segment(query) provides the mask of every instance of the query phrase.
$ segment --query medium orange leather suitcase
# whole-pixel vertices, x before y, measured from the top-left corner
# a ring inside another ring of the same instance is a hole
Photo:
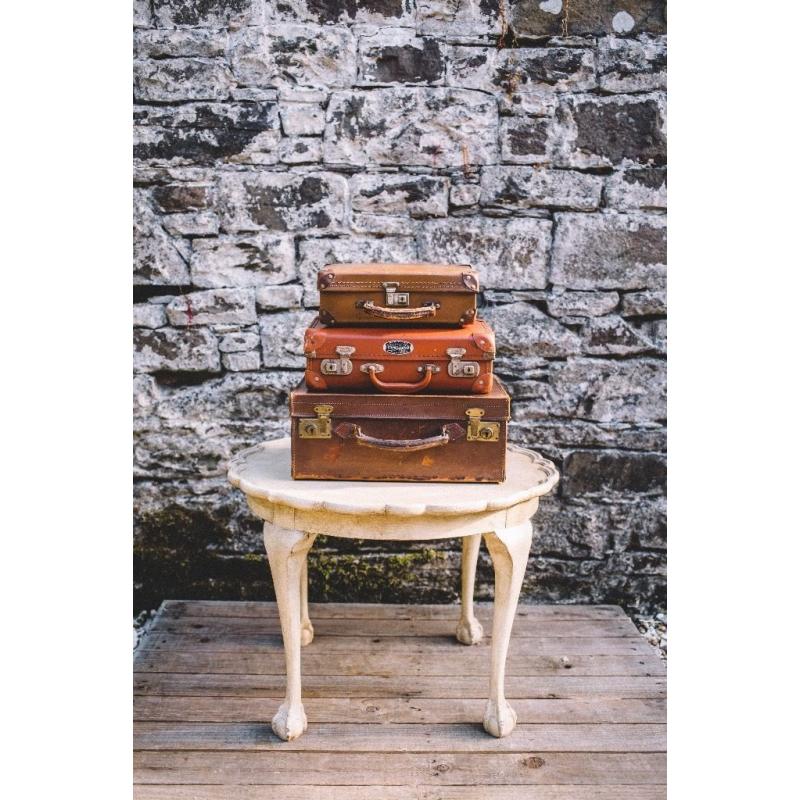
[[[494,333],[484,321],[478,320],[458,329],[428,328],[373,328],[324,326],[317,319],[306,332],[304,350],[307,359],[306,382],[310,390],[351,391],[374,391],[396,394],[411,394],[424,391],[446,393],[485,394],[491,391],[493,380],[492,366],[495,353]]]
[[[348,263],[327,266],[318,273],[318,286],[320,293],[320,320],[327,325],[398,325],[421,326],[439,325],[458,326],[475,321],[479,286],[478,275],[469,265]]]
[[[412,395],[401,398],[371,393],[310,392],[304,384],[290,393],[292,478],[298,479],[388,481],[479,482],[499,483],[505,479],[507,428],[511,400],[499,381],[495,381],[491,393],[484,395]]]

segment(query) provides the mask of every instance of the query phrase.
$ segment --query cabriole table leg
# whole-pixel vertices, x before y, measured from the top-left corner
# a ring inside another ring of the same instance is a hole
[[[482,639],[483,631],[481,624],[474,615],[473,602],[474,588],[477,564],[481,540],[480,534],[462,537],[461,587],[461,612],[456,634],[458,641],[466,645],[476,644]]]
[[[517,526],[485,534],[486,543],[492,559],[495,573],[495,592],[491,652],[491,671],[490,696],[486,706],[483,724],[486,731],[496,737],[504,737],[512,732],[516,724],[516,713],[504,697],[505,668],[509,642],[532,539],[532,526],[529,520]]]
[[[314,629],[309,617],[308,606],[308,569],[307,562],[308,550],[306,550],[303,558],[300,587],[301,589],[301,645],[305,646],[311,643],[314,637]]]
[[[301,698],[301,669],[302,581],[306,556],[315,538],[315,534],[280,528],[265,521],[264,528],[264,540],[278,604],[285,653],[287,678],[285,700],[272,720],[272,728],[276,735],[287,741],[297,738],[306,730],[307,721]]]

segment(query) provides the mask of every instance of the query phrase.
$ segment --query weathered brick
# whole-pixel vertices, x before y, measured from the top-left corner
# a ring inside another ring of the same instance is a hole
[[[630,317],[660,315],[666,314],[667,309],[666,304],[666,291],[657,291],[646,291],[625,293],[622,297],[621,312],[622,316]]]
[[[187,236],[212,236],[219,233],[219,220],[216,214],[206,211],[204,212],[194,212],[170,214],[163,217],[162,223],[166,231],[172,235]]]
[[[622,164],[638,164],[663,165],[666,160],[666,127],[663,95],[637,95],[632,97],[602,97],[568,98],[559,104],[557,114],[562,126],[558,154],[555,160],[558,165],[585,168],[604,167]]]
[[[225,369],[235,372],[250,371],[255,371],[260,369],[261,365],[261,359],[259,351],[251,351],[245,352],[237,352],[223,353],[221,357],[222,363]]]
[[[264,0],[151,0],[157,24],[163,27],[188,26],[223,27],[229,25],[254,25],[264,21]]]
[[[267,230],[280,231],[334,230],[343,223],[347,183],[345,177],[328,173],[313,173],[303,174],[254,172],[224,174],[219,180],[219,200],[223,229],[230,232]]]
[[[587,494],[624,493],[664,493],[666,489],[666,457],[655,453],[636,453],[613,451],[578,450],[567,456],[562,476],[561,491],[564,496],[571,497]]]
[[[134,95],[137,100],[145,102],[169,102],[189,100],[222,100],[228,98],[234,83],[233,77],[223,61],[199,58],[177,58],[157,61],[134,60]]]
[[[497,107],[493,99],[480,92],[442,88],[384,88],[367,91],[334,92],[329,103],[324,148],[326,163],[355,165],[374,164],[442,167],[487,164],[497,162]]]
[[[546,275],[552,225],[549,220],[531,219],[516,219],[508,220],[477,217],[466,217],[423,222],[420,226],[418,236],[420,260],[430,262],[471,263],[479,270],[483,288],[526,289],[546,288],[547,282]]]
[[[609,313],[615,309],[619,303],[619,294],[615,292],[583,292],[557,291],[550,294],[547,299],[547,305],[548,313],[556,317],[598,317]]]
[[[244,331],[240,331],[224,335],[219,342],[219,349],[221,353],[238,353],[256,349],[258,347],[260,340],[259,336],[255,333]]]
[[[138,303],[133,305],[133,323],[134,327],[142,327],[154,329],[167,325],[167,319],[164,306],[150,303]]]
[[[176,297],[168,304],[166,311],[170,324],[177,326],[186,326],[222,323],[251,324],[256,322],[255,300],[253,291],[245,289],[214,289],[210,290],[194,292]]]
[[[513,97],[515,93],[539,92],[544,89],[555,92],[572,91],[587,91],[595,87],[593,50],[561,47],[496,49],[497,47],[478,48],[474,47],[453,47],[448,67],[448,85],[479,90]]]
[[[418,30],[423,33],[449,37],[454,37],[456,40],[501,33],[500,4],[492,2],[465,2],[458,0],[416,0]]]
[[[477,205],[480,199],[481,189],[480,184],[468,183],[460,183],[450,187],[449,201],[450,205],[460,208]]]
[[[548,164],[552,161],[557,142],[554,136],[552,120],[548,118],[528,117],[511,117],[500,120],[500,136],[501,160],[506,163],[521,164]]]
[[[221,368],[217,340],[213,333],[207,328],[198,326],[179,329],[165,327],[154,330],[143,328],[134,328],[134,370],[142,372],[164,371],[168,372],[185,371],[219,372]]]
[[[326,264],[333,263],[362,262],[417,262],[417,247],[413,237],[390,236],[378,238],[359,236],[324,239],[301,239],[299,247],[299,261],[298,268],[304,291],[303,302],[305,306],[318,306],[317,274]]]
[[[146,190],[135,190],[133,206],[134,214],[133,241],[134,284],[184,285],[189,283],[189,273],[187,263],[187,253],[183,252],[179,243],[167,234],[150,204]]]
[[[583,210],[593,210],[599,208],[604,180],[600,177],[572,171],[518,167],[485,167],[482,172],[481,183],[481,205],[514,208],[550,207]]]
[[[152,195],[154,200],[161,210],[168,213],[201,210],[207,209],[211,205],[212,199],[212,187],[207,184],[186,184],[177,183],[153,187]]]
[[[303,292],[302,286],[295,284],[289,284],[285,285],[266,286],[256,289],[256,303],[258,308],[264,310],[269,310],[299,308],[302,306]]]
[[[582,332],[585,340],[584,349],[586,353],[596,355],[629,355],[647,352],[655,349],[653,341],[647,336],[617,315],[610,315],[590,320],[584,327]]]
[[[667,199],[666,168],[661,166],[656,168],[637,168],[618,171],[607,177],[604,195],[607,207],[623,210],[631,210],[640,209],[645,210],[666,209]]]
[[[136,58],[160,58],[193,57],[210,58],[224,56],[228,36],[225,31],[209,29],[152,29],[136,31],[134,37],[134,54]]]
[[[512,358],[512,362],[530,356],[537,356],[546,358],[563,357],[579,353],[581,349],[581,340],[576,334],[532,305],[521,302],[484,308],[480,314],[493,328],[495,332],[498,364]]]
[[[251,287],[283,283],[296,277],[294,244],[290,235],[261,233],[248,236],[228,236],[196,240],[192,244],[191,266],[192,284],[201,287]]]
[[[289,21],[306,20],[323,24],[371,23],[385,25],[414,25],[414,8],[411,0],[281,0],[281,3],[270,3],[267,10],[270,18]]]
[[[327,100],[327,93],[319,90],[282,87],[279,95],[280,103],[280,116],[283,132],[287,135],[296,135],[303,136],[322,135],[325,127],[325,113],[323,105]]]
[[[430,37],[418,37],[411,31],[403,29],[380,30],[375,35],[360,38],[358,49],[358,73],[360,82],[370,84],[405,83],[422,83],[428,85],[437,85],[444,82],[445,74],[445,47],[437,39]]]
[[[319,163],[322,159],[322,144],[320,138],[308,137],[289,137],[282,140],[278,149],[279,161],[285,164],[300,164]]]
[[[582,214],[560,213],[555,215],[556,222],[551,263],[551,282],[557,286],[575,289],[635,289],[663,287],[666,276],[666,219],[659,215]]]
[[[312,25],[278,24],[262,28],[244,28],[230,36],[230,56],[233,73],[240,85],[251,86],[299,85],[309,87],[349,87],[356,80],[356,41],[348,29]]]
[[[133,0],[133,23],[134,29],[142,27],[149,27],[151,24],[151,7],[150,0]]]
[[[667,58],[666,37],[647,37],[639,40],[609,36],[601,38],[598,42],[598,79],[600,87],[606,91],[617,92],[636,92],[666,89],[666,64]]]
[[[425,175],[383,174],[360,174],[353,177],[350,182],[352,210],[377,214],[408,214],[416,218],[446,216],[448,205],[448,193],[449,183],[446,178]]]
[[[187,104],[171,107],[139,107],[135,109],[134,154],[138,159],[183,164],[210,164],[219,159],[234,162],[247,162],[254,160],[252,153],[256,153],[256,163],[276,163],[277,154],[270,160],[268,153],[276,150],[280,139],[280,129],[276,103],[270,100],[253,102]]]
[[[265,368],[292,368],[296,369],[305,367],[305,357],[303,353],[304,332],[315,317],[316,312],[293,310],[274,313],[263,316],[260,320],[260,329],[263,364]]]
[[[627,0],[624,4],[617,0],[572,0],[568,3],[557,0],[518,0],[510,4],[510,21],[514,31],[520,36],[602,36],[607,34],[624,33],[638,34],[642,32],[664,33],[666,29],[666,0]]]

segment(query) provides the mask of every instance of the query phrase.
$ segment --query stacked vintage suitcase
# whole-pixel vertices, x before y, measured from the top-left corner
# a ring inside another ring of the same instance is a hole
[[[307,361],[304,384],[291,393],[292,441],[292,477],[299,479],[471,482],[499,482],[505,479],[505,454],[510,398],[492,373],[495,346],[492,328],[477,317],[478,276],[470,266],[430,264],[340,264],[327,266],[319,273],[320,314],[306,332],[304,349]]]

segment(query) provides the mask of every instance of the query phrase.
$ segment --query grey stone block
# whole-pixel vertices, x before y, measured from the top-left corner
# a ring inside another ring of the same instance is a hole
[[[235,81],[224,61],[201,58],[176,58],[162,61],[134,60],[134,95],[137,100],[144,102],[170,102],[190,100],[222,100],[228,98]]]
[[[480,205],[520,209],[542,207],[564,208],[589,211],[599,208],[604,180],[599,176],[564,170],[504,166],[500,167],[485,167],[482,172]]]
[[[164,371],[168,372],[185,371],[219,372],[221,368],[216,336],[208,328],[199,326],[179,329],[165,327],[154,330],[143,328],[134,328],[134,370],[141,372]]]
[[[354,211],[367,212],[374,214],[408,214],[415,218],[447,216],[449,181],[445,178],[422,175],[392,174],[380,174],[361,174],[353,176],[350,182],[351,202]]]
[[[294,245],[291,237],[284,234],[259,233],[248,236],[228,236],[195,240],[192,245],[191,264],[192,284],[201,287],[251,287],[282,283],[292,280],[296,275]]]

